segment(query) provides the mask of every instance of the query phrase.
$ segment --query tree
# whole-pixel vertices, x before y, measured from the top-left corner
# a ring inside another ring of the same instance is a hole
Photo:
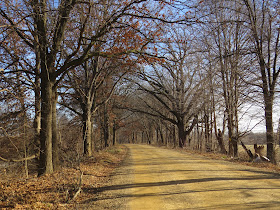
[[[8,157],[4,157],[1,154],[0,159],[3,161],[20,162],[24,162],[25,174],[28,178],[28,161],[34,159],[38,154],[34,154],[33,145],[32,138],[33,140],[33,134],[30,128],[31,124],[31,120],[30,115],[27,110],[32,106],[32,102],[29,97],[31,91],[29,87],[29,84],[25,82],[25,78],[21,71],[15,74],[3,75],[3,71],[1,71],[0,88],[0,102],[1,106],[0,113],[0,137],[1,143],[7,146],[11,152]]]
[[[260,74],[261,84],[258,85],[262,90],[264,106],[266,127],[267,149],[267,156],[271,161],[275,163],[274,143],[273,118],[273,107],[275,95],[275,91],[280,72],[279,61],[279,34],[280,32],[278,22],[279,17],[279,13],[277,13],[277,6],[276,2],[272,1],[268,1],[262,0],[257,1],[243,0],[242,2],[244,5],[244,18],[245,24],[250,32],[250,38],[252,45],[252,50],[257,59],[258,66],[258,70]]]
[[[228,132],[229,142],[229,155],[237,156],[238,152],[238,144],[239,138],[243,136],[248,130],[239,131],[239,127],[240,113],[245,114],[244,107],[247,106],[251,106],[254,102],[250,98],[255,98],[256,94],[252,94],[256,89],[251,85],[256,80],[254,73],[250,71],[252,64],[252,54],[247,49],[251,49],[250,34],[244,23],[244,19],[243,15],[244,9],[238,0],[236,1],[213,1],[205,2],[201,7],[201,11],[204,16],[203,23],[201,25],[203,32],[200,39],[203,44],[203,52],[207,52],[204,56],[209,65],[208,66],[210,72],[212,72],[211,78],[218,87],[223,87],[215,89],[215,93],[218,97],[222,96],[223,100],[223,103],[217,101],[214,103],[218,105],[213,110],[217,110],[219,103],[224,113]],[[215,133],[217,137],[216,118],[216,113],[214,112]],[[209,86],[213,88],[213,82],[212,80]],[[214,91],[212,95],[214,98]]]
[[[233,10],[239,11],[240,7],[231,2],[227,3],[217,1],[213,5],[214,9],[212,23],[209,24],[210,28],[210,33],[214,39],[215,46],[217,51],[216,56],[218,63],[219,72],[222,86],[222,93],[224,101],[229,140],[229,147],[228,151],[229,155],[237,156],[238,155],[239,121],[238,115],[240,106],[240,93],[242,90],[242,79],[244,74],[242,70],[243,60],[241,57],[242,53],[242,46],[246,45],[246,41],[245,37],[246,33],[240,26],[240,17],[236,15],[228,9],[223,9],[219,10],[219,8],[227,8],[229,7]]]
[[[101,56],[105,57],[129,53],[137,53],[143,51],[149,42],[152,40],[157,29],[156,25],[160,22],[172,23],[173,22],[189,22],[185,17],[179,20],[172,21],[173,16],[165,17],[162,11],[168,7],[173,6],[164,1],[130,0],[132,1],[99,1],[88,1],[64,0],[59,2],[44,0],[33,0],[28,2],[23,1],[9,2],[4,1],[0,13],[4,20],[6,28],[10,28],[22,41],[36,62],[37,70],[40,69],[41,111],[40,148],[40,159],[39,174],[52,173],[57,161],[53,162],[53,158],[58,152],[56,148],[55,131],[56,124],[54,119],[57,94],[57,86],[66,73],[70,70],[82,64],[94,56]],[[109,43],[119,40],[122,40],[123,34],[129,37],[131,35],[128,31],[134,31],[138,33],[138,39],[130,39],[130,47],[120,45],[111,49]],[[95,45],[101,40],[106,44],[102,51],[95,52]],[[150,9],[153,2],[154,4],[153,10]],[[90,30],[94,24],[95,30]],[[152,30],[147,31],[148,27]]]
[[[75,69],[69,72],[64,80],[64,85],[63,87],[69,90],[65,93],[61,93],[61,99],[60,104],[64,106],[72,111],[76,114],[81,117],[83,125],[84,154],[88,156],[92,156],[92,130],[94,119],[92,117],[96,115],[96,111],[101,107],[106,105],[110,99],[114,92],[115,87],[123,76],[130,70],[131,66],[126,63],[118,58],[104,58],[96,56]]]
[[[140,72],[139,75],[140,81],[136,82],[140,91],[144,92],[140,98],[141,103],[144,108],[135,111],[143,113],[160,118],[173,124],[178,128],[179,147],[184,147],[186,140],[187,134],[188,136],[198,121],[198,116],[204,102],[200,96],[202,92],[203,84],[204,79],[200,71],[199,64],[195,61],[194,56],[189,55],[191,47],[190,41],[186,39],[186,31],[182,30],[178,30],[174,34],[174,42],[169,44],[166,55],[166,60],[161,59],[157,62],[155,62],[145,71]]]

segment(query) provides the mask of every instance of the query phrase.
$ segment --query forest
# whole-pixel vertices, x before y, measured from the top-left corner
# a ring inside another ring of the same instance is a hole
[[[280,11],[280,2],[276,0],[192,0],[188,1],[172,0],[22,0],[16,1],[0,0],[0,162],[18,162],[25,165],[27,177],[29,163],[35,164],[39,176],[52,173],[60,169],[65,160],[72,161],[81,156],[90,157],[98,151],[113,145],[123,143],[142,143],[209,151],[217,151],[237,158],[240,142],[254,131],[257,126],[262,125],[267,152],[266,157],[276,164],[275,148],[279,141],[279,125],[278,121],[280,61],[279,57]]]

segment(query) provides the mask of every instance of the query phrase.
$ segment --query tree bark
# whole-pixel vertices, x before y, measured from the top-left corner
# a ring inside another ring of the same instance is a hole
[[[35,79],[34,88],[35,100],[34,104],[35,108],[35,111],[34,124],[33,124],[35,132],[34,141],[34,150],[35,154],[38,154],[39,152],[40,142],[40,138],[41,120],[41,108],[40,101],[41,103],[40,84],[40,75],[39,77],[40,71],[40,62],[39,51],[38,46],[35,50],[36,52],[36,56]]]
[[[267,156],[270,160],[272,163],[276,163],[275,158],[274,146],[273,125],[272,112],[273,106],[272,108],[273,101],[272,97],[265,96],[265,110],[266,128],[267,148]]]
[[[239,137],[235,136],[233,137],[232,138],[232,143],[233,151],[233,155],[234,157],[238,157],[238,138]]]
[[[228,151],[229,151],[228,153],[229,155],[233,155],[233,141],[232,137],[233,139],[232,131],[232,127],[231,120],[228,119],[228,133],[229,141],[228,148],[229,146]],[[228,117],[229,118],[230,118],[229,114]]]
[[[91,110],[88,105],[86,108],[87,109],[84,113],[83,118],[83,131],[84,149],[84,154],[89,157],[92,156],[92,127]]]
[[[205,113],[204,116],[204,126],[205,130],[204,134],[205,140],[205,147],[207,152],[210,152],[212,149],[212,145],[210,143],[210,130],[209,115],[206,110],[208,109],[205,109],[204,112]]]
[[[44,75],[42,76],[41,87],[41,123],[42,127],[40,133],[40,149],[39,168],[38,172],[40,176],[41,175],[47,173],[51,173],[53,172],[52,151],[52,99],[53,95],[52,90],[52,83],[49,79],[49,76],[47,70],[41,73]]]
[[[56,171],[60,168],[59,155],[59,146],[57,130],[57,113],[56,109],[57,99],[57,92],[56,87],[53,88],[52,107],[52,144],[53,166],[54,171]]]
[[[39,70],[38,68],[37,74],[35,77],[34,91],[35,95],[35,104],[34,102],[35,110],[35,114],[34,118],[33,127],[35,132],[34,137],[32,148],[33,151],[36,155],[36,159],[37,165],[39,162],[39,158],[38,154],[40,153],[40,139],[41,121],[41,106],[40,104],[41,100],[40,87]]]
[[[160,136],[161,140],[161,144],[164,145],[164,140],[162,127],[159,127]]]
[[[219,129],[218,133],[217,138],[219,145],[219,146],[221,150],[222,155],[223,154],[226,154],[227,152],[225,148],[225,147],[223,139],[222,133]]]
[[[116,132],[117,128],[116,130],[116,125],[114,121],[113,127],[113,131],[112,144],[115,145],[116,143]]]
[[[251,161],[252,161],[254,157],[251,151],[252,150],[247,149],[247,148],[242,141],[240,141],[242,146],[247,153]]]
[[[104,107],[104,146],[105,148],[109,146],[109,121],[108,112],[107,105],[105,102]],[[134,140],[135,139],[131,140],[134,141]]]
[[[179,123],[177,125],[178,131],[179,143],[179,147],[182,148],[184,147],[186,140],[186,135],[184,123],[179,121]]]

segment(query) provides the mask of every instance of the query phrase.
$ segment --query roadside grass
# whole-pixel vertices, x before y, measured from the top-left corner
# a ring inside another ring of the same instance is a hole
[[[207,158],[219,160],[223,160],[240,164],[254,167],[262,169],[267,171],[272,172],[280,173],[280,150],[279,145],[276,146],[275,151],[277,165],[271,164],[273,163],[263,162],[257,163],[250,161],[248,156],[246,152],[241,145],[238,145],[238,157],[236,158],[231,157],[225,154],[223,154],[219,153],[217,149],[211,152],[206,152],[204,147],[202,150],[197,149],[192,145],[187,147],[183,149],[165,146],[163,146],[169,149],[173,149],[182,152],[186,152],[190,154],[200,155],[201,156],[205,158]],[[253,154],[255,154],[254,147],[254,145],[246,145],[247,148],[250,149]],[[263,155],[266,156],[266,145],[264,145]]]
[[[239,157],[240,159],[244,160],[248,160],[248,156],[246,152],[241,145],[238,145]],[[280,160],[280,149],[278,144],[275,149],[275,151],[276,161],[279,162]],[[249,148],[254,155],[254,145],[246,145],[246,146],[248,150]],[[268,146],[264,145],[263,144],[264,148],[262,155],[266,156],[267,151],[267,147]]]
[[[0,170],[0,209],[69,209],[76,208],[76,205],[86,200],[95,198],[96,194],[96,188],[102,186],[108,181],[114,170],[124,159],[127,153],[127,148],[121,144],[98,152],[94,153],[93,157],[82,159],[78,167],[62,167],[60,171],[51,174],[38,177],[34,175],[27,179],[15,176],[8,176],[4,170]],[[80,188],[80,193],[76,195],[76,194]]]

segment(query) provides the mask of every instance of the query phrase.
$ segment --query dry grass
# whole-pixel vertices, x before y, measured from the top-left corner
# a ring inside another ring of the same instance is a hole
[[[240,144],[238,147],[239,154],[238,154],[240,159],[244,160],[248,160],[248,156],[246,152]],[[280,160],[280,152],[279,145],[277,145],[275,149],[276,161],[279,162]],[[254,146],[255,145],[246,145],[247,148],[250,149],[253,154],[255,153]],[[266,156],[267,151],[267,147],[265,144],[264,146],[263,155]]]
[[[233,158],[224,154],[218,153],[217,151],[215,152],[206,152],[203,150],[198,150],[187,148],[181,150],[177,148],[175,149],[177,150],[190,153],[197,154],[204,156],[204,157],[213,159],[229,161],[234,162],[245,165],[260,168],[271,172],[275,172],[280,173],[280,150],[279,146],[277,146],[275,151],[277,163],[279,164],[275,165],[267,162],[259,163],[255,163],[251,161],[249,161],[249,158],[246,152],[241,145],[239,145],[238,150],[238,158]],[[253,145],[246,145],[247,148],[250,149],[253,154],[255,153]],[[266,145],[264,145],[264,150],[263,152],[265,156],[266,154]]]
[[[92,157],[84,160],[80,163],[80,171],[74,168],[64,167],[58,172],[52,174],[39,177],[34,176],[28,179],[24,179],[16,177],[7,176],[6,178],[2,171],[0,183],[0,209],[64,209],[75,208],[75,206],[85,200],[92,199],[96,196],[96,188],[100,187],[107,181],[114,170],[121,162],[125,157],[127,151],[124,146],[115,146],[117,147],[112,147],[97,153]],[[77,192],[79,187],[81,187],[82,191],[74,201],[72,196]],[[82,170],[83,174],[82,179],[82,186],[79,185]]]

